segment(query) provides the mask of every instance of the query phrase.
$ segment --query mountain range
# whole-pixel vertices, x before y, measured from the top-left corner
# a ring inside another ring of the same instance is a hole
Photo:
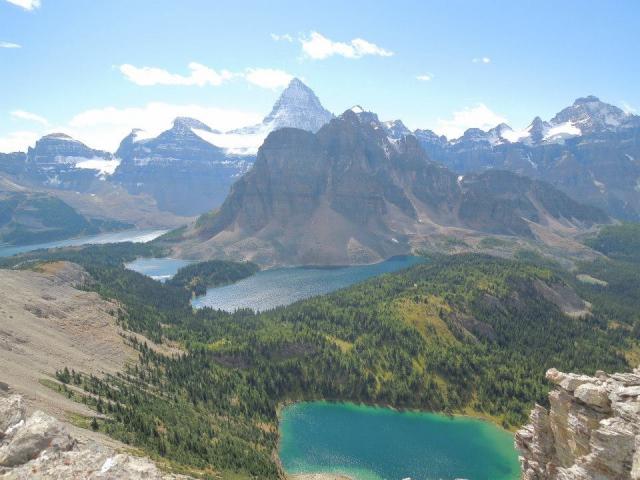
[[[209,257],[219,255],[252,260],[264,264],[344,264],[374,262],[394,255],[407,253],[438,236],[508,235],[549,243],[553,235],[566,236],[610,219],[599,209],[578,203],[549,184],[499,170],[461,176],[429,158],[414,135],[405,135],[397,139],[390,137],[387,126],[372,113],[355,106],[320,129],[316,134],[298,129],[284,128],[270,134],[260,149],[254,167],[233,185],[231,192],[219,210],[203,216],[185,235],[186,239],[178,248],[180,255]]]
[[[502,169],[549,182],[575,199],[601,208],[614,217],[636,221],[640,219],[640,117],[627,113],[592,96],[578,99],[547,122],[537,116],[526,129],[517,132],[504,123],[486,131],[475,129],[468,129],[462,137],[450,141],[428,130],[418,130],[411,132],[398,121],[394,122],[394,128],[387,127],[391,137],[396,138],[409,134],[414,134],[432,159],[440,162],[461,174],[484,171],[490,169]]]
[[[132,195],[143,195],[153,199],[159,210],[182,216],[193,216],[207,211],[220,205],[234,182],[251,168],[258,147],[270,132],[283,127],[298,128],[315,132],[332,118],[332,114],[323,108],[314,92],[298,79],[293,79],[277,100],[273,108],[260,124],[228,132],[216,131],[197,119],[181,117],[175,119],[171,128],[154,137],[140,129],[135,129],[123,139],[115,154],[93,149],[63,133],[55,133],[44,136],[26,153],[0,154],[0,170],[31,186],[61,190],[97,193],[105,182],[120,186]]]
[[[298,79],[293,79],[260,124],[227,132],[216,131],[197,119],[178,117],[170,128],[155,137],[135,128],[113,153],[94,149],[62,133],[47,134],[25,153],[0,154],[0,173],[7,182],[20,185],[23,190],[52,193],[71,205],[84,208],[89,199],[100,211],[98,215],[89,207],[88,216],[135,223],[131,218],[122,218],[122,207],[136,211],[134,218],[152,217],[167,225],[217,209],[232,191],[227,203],[240,201],[238,192],[257,174],[267,174],[283,188],[293,175],[313,175],[307,169],[308,158],[291,159],[276,178],[275,171],[265,172],[263,167],[252,170],[260,144],[267,153],[278,143],[273,139],[291,143],[317,134],[316,142],[328,134],[319,132],[334,119],[310,88]],[[377,131],[375,144],[390,157],[409,155],[400,152],[403,148],[418,149],[411,154],[416,162],[434,162],[431,173],[410,170],[413,175],[425,175],[425,182],[438,172],[435,163],[447,167],[447,182],[469,189],[490,179],[505,178],[502,170],[545,182],[564,192],[574,201],[597,207],[613,217],[628,220],[640,220],[640,118],[591,96],[578,99],[546,122],[537,117],[522,131],[501,123],[490,130],[468,129],[461,138],[449,140],[427,129],[409,130],[401,120],[380,121],[374,113],[357,106],[341,116],[338,124],[346,127],[345,118],[354,114],[360,125],[368,125]],[[370,185],[363,179],[372,172],[361,172],[365,177],[345,175],[340,195],[374,188],[407,189],[406,178],[398,185],[396,176],[410,174],[394,167],[393,171],[376,170],[376,175],[390,175],[389,184]],[[448,196],[452,216],[445,218],[440,206],[428,205],[438,213],[432,220],[439,225],[472,227],[452,205],[464,199]],[[377,244],[363,257],[393,252],[410,243],[403,235],[386,238],[384,248]],[[392,202],[394,209],[400,208],[405,223],[419,219],[421,209],[412,204],[413,212],[405,211]],[[515,228],[521,233],[528,230],[515,218],[503,226],[504,233]],[[353,151],[342,145],[341,155],[365,155],[352,145]],[[277,135],[263,145],[268,135],[294,128],[300,132]],[[381,219],[374,229],[377,234],[390,227]],[[297,145],[300,155],[312,155],[304,147]],[[370,250],[354,241],[352,249]],[[136,203],[144,204],[144,212],[137,212]],[[521,218],[535,221],[530,211]],[[109,206],[115,197],[121,200]],[[340,254],[336,258],[353,258]],[[229,206],[222,210],[229,214]],[[518,179],[514,184],[527,181]]]

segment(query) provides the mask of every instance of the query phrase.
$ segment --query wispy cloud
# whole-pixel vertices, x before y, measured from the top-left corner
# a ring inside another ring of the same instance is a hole
[[[624,112],[628,114],[636,114],[638,110],[625,101],[622,101],[621,103],[621,107]]]
[[[473,64],[474,63],[487,64],[491,63],[491,58],[486,56],[482,56],[484,57],[477,57],[472,59]]]
[[[48,125],[49,123],[47,119],[37,114],[29,112],[22,110],[16,110],[11,112],[11,116],[18,119],[30,121],[44,125]]]
[[[244,75],[248,83],[255,85],[262,88],[273,89],[287,86],[293,77],[294,76],[282,70],[265,68],[249,68]]]
[[[204,65],[192,61],[188,66],[190,71],[190,75],[184,75],[172,73],[164,69],[155,67],[137,67],[130,64],[124,64],[119,67],[120,71],[127,79],[136,84],[142,86],[167,85],[192,86],[197,86],[202,87],[207,85],[218,86],[224,82],[233,78],[234,74],[226,70],[223,70],[219,72]]]
[[[153,67],[138,67],[128,64],[121,65],[119,69],[126,78],[137,85],[144,86],[166,85],[185,86],[218,86],[234,78],[244,78],[248,83],[262,88],[273,89],[286,86],[294,76],[282,70],[267,68],[248,68],[243,72],[233,72],[226,70],[217,71],[204,65],[193,62],[188,65],[191,72],[189,76],[173,73],[161,68]]]
[[[317,60],[321,60],[337,55],[352,59],[357,59],[367,55],[388,57],[393,55],[394,53],[366,40],[357,37],[349,42],[339,42],[333,41],[317,32],[314,31],[307,37],[300,38],[304,55],[309,58]]]
[[[39,0],[5,0],[9,3],[30,11],[39,8],[41,5],[41,1]]]
[[[423,74],[416,76],[416,79],[420,81],[431,81],[434,77],[434,75],[430,73],[426,73],[424,74]]]
[[[276,41],[286,41],[290,43],[294,40],[291,34],[279,34],[271,33],[270,35],[273,40]]]
[[[13,49],[21,48],[21,45],[15,43],[9,42],[0,41],[0,48]]]
[[[135,128],[139,128],[145,131],[148,136],[155,136],[170,127],[174,119],[178,116],[196,118],[214,129],[225,131],[249,125],[259,123],[264,114],[252,112],[211,107],[193,104],[180,105],[161,102],[152,102],[143,106],[125,108],[109,107],[88,110],[75,115],[66,126],[55,128],[69,134],[93,147],[113,151],[117,148],[120,141]]]
[[[439,134],[444,135],[450,139],[459,138],[468,128],[479,128],[485,130],[492,128],[501,123],[506,123],[507,121],[504,117],[494,112],[483,103],[482,103],[453,112],[451,119],[438,119],[437,126],[434,131]]]

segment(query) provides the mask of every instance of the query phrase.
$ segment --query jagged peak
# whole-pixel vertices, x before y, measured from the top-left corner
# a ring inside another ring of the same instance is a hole
[[[377,114],[373,112],[365,110],[365,109],[358,105],[357,105],[345,111],[340,117],[344,119],[348,119],[355,118],[358,122],[362,124],[366,124],[378,126],[382,126]]]
[[[497,126],[490,130],[491,131],[496,131],[513,130],[512,127],[507,124],[503,122],[503,123],[498,124]]]
[[[292,127],[299,128],[311,131],[316,131],[333,118],[333,115],[323,107],[320,101],[311,88],[306,85],[298,78],[293,78],[287,87],[281,94],[275,103],[271,111],[263,120],[262,125],[269,130],[286,127]]]
[[[193,128],[207,131],[211,131],[211,128],[202,122],[196,119],[188,117],[175,117],[173,124],[173,129],[189,129]]]
[[[574,105],[582,105],[588,103],[602,103],[601,100],[597,97],[593,95],[589,95],[585,97],[580,97],[575,100],[573,104]]]
[[[48,139],[54,139],[70,141],[77,141],[69,135],[61,132],[53,132],[42,137],[41,140]]]

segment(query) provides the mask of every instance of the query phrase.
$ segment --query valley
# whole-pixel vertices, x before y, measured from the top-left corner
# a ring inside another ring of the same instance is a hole
[[[124,368],[125,373],[90,377],[84,372],[70,380],[58,372],[58,381],[77,389],[89,408],[99,408],[109,416],[98,420],[99,430],[169,461],[175,470],[187,467],[192,473],[211,465],[226,478],[235,478],[230,472],[244,472],[240,477],[280,478],[273,454],[278,448],[278,408],[293,401],[335,400],[390,406],[402,409],[471,414],[510,429],[524,424],[533,400],[544,404],[547,387],[543,373],[552,366],[593,373],[596,369],[623,370],[635,362],[637,347],[635,338],[637,298],[629,293],[638,283],[634,265],[625,260],[617,239],[624,238],[629,227],[612,227],[592,242],[612,257],[582,264],[577,272],[570,273],[552,261],[529,254],[510,261],[477,254],[430,257],[427,262],[398,272],[378,276],[349,288],[264,312],[190,309],[190,292],[125,269],[123,264],[141,256],[157,256],[163,248],[150,244],[95,245],[73,250],[31,252],[4,261],[4,266],[66,260],[81,264],[94,280],[92,289],[122,305],[116,320],[121,327],[166,345],[180,345],[189,355],[169,356],[134,341],[140,360]],[[586,274],[606,282],[608,286],[578,281],[575,274]],[[574,302],[582,303],[584,314],[572,315]],[[210,437],[205,450],[192,438]],[[548,294],[565,289],[562,299]],[[570,293],[577,298],[570,304],[563,303]],[[99,407],[96,398],[110,399]],[[162,424],[162,435],[151,426]]]

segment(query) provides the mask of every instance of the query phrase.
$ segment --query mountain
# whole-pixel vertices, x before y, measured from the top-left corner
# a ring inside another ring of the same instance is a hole
[[[13,153],[0,153],[0,172],[7,173],[13,175],[17,175],[21,174],[25,171],[26,165],[26,154],[22,152],[15,152]]]
[[[592,95],[577,100],[546,122],[537,116],[525,130],[517,131],[504,124],[487,131],[468,129],[461,138],[447,141],[427,130],[416,130],[414,134],[433,160],[438,161],[459,173],[480,172],[489,169],[503,169],[549,182],[575,199],[603,209],[612,216],[629,220],[640,220],[640,117],[626,113],[617,107],[603,102]],[[394,136],[394,132],[389,128],[389,135]]]
[[[88,218],[77,211],[68,204],[54,196],[41,193],[23,192],[0,192],[0,244],[11,244],[18,245],[53,241],[81,235],[97,234],[103,231],[118,230],[133,227],[129,224],[93,218]]]
[[[333,118],[333,114],[325,109],[313,91],[298,78],[293,78],[275,103],[271,111],[260,124],[236,130],[231,133],[244,134],[261,133],[266,137],[271,132],[283,128],[296,128],[312,132],[316,132]]]
[[[111,153],[90,148],[83,143],[63,133],[53,133],[43,137],[36,142],[35,146],[28,149],[25,161],[25,167],[21,177],[31,182],[43,186],[60,189],[80,191],[88,191],[99,182],[105,180],[106,176],[113,173],[119,162]]]
[[[215,131],[195,118],[176,118],[173,127],[154,138],[147,138],[141,130],[135,130],[123,140],[115,156],[122,160],[112,179],[133,194],[147,193],[156,200],[160,208],[179,215],[195,215],[217,207],[224,201],[233,182],[249,170],[255,159],[255,152],[269,132],[286,127],[293,127],[315,132],[332,118],[332,114],[324,109],[313,91],[297,79],[293,79],[277,100],[271,112],[266,116],[261,124],[225,133]]]
[[[224,199],[232,182],[248,170],[252,163],[250,159],[227,155],[222,149],[211,143],[210,136],[216,133],[210,127],[195,119],[180,117],[175,119],[172,127],[154,138],[146,138],[141,130],[134,130],[121,143],[115,155],[121,161],[112,178],[113,182],[121,185],[133,194],[147,194],[155,199],[160,209],[181,215],[194,215],[218,206]]]
[[[266,127],[270,131],[274,131],[278,129],[287,127],[305,130],[312,132],[316,132],[333,118],[333,115],[323,107],[315,93],[299,79],[293,78],[289,84],[279,97],[270,113],[263,120],[262,125]]]
[[[181,254],[192,256],[218,254],[254,260],[259,263],[322,264],[365,263],[408,252],[436,234],[445,235],[457,230],[474,233],[509,235],[533,239],[541,237],[540,231],[552,231],[562,234],[607,221],[607,216],[597,209],[579,204],[549,185],[502,171],[492,171],[474,175],[460,176],[430,160],[413,134],[393,140],[375,114],[355,106],[319,130],[316,134],[298,129],[284,128],[271,133],[260,148],[254,168],[235,183],[230,194],[218,211],[202,216],[179,247]]]

